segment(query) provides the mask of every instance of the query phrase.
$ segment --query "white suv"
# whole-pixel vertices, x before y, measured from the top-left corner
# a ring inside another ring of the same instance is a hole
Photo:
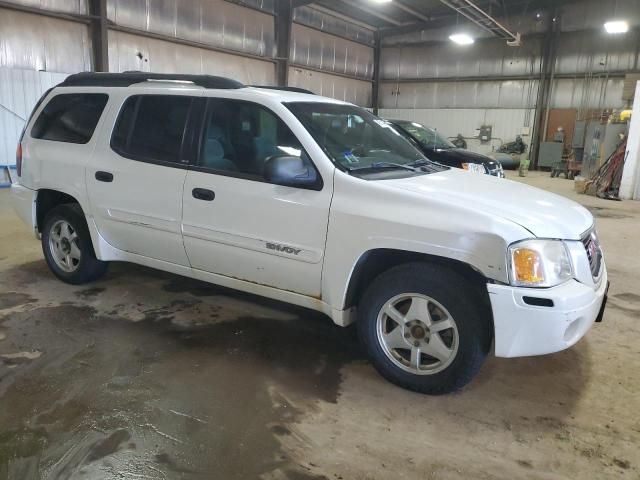
[[[574,345],[602,315],[608,286],[607,273],[590,212],[562,197],[516,183],[432,164],[389,123],[354,105],[290,89],[252,88],[222,77],[132,73],[117,74],[85,73],[74,75],[44,95],[29,120],[18,147],[18,181],[12,188],[16,211],[41,239],[46,262],[57,277],[74,285],[95,280],[105,272],[108,261],[128,261],[322,311],[343,327],[357,320],[359,336],[375,368],[390,381],[415,391],[436,394],[454,391],[473,379],[494,344],[495,356],[510,357],[552,353]]]

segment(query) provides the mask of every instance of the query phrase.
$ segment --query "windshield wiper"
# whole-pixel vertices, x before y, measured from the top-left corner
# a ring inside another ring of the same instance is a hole
[[[397,169],[401,169],[408,170],[414,172],[421,171],[410,164],[403,164],[388,162],[375,162],[367,166],[357,167],[346,167],[349,172],[369,170],[380,169],[391,169],[389,168]]]

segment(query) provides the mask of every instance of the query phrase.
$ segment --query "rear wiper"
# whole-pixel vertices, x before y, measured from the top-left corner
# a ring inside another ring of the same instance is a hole
[[[403,164],[388,162],[375,162],[367,166],[357,167],[347,167],[348,172],[369,170],[378,169],[391,169],[389,168],[397,169],[401,169],[408,170],[414,172],[418,172],[419,170],[413,166],[408,164]]]

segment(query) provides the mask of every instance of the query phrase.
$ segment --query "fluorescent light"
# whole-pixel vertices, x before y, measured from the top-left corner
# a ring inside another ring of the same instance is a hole
[[[615,34],[626,33],[629,29],[629,24],[625,21],[609,21],[604,24],[604,27],[607,33],[611,34]]]
[[[370,0],[374,3],[381,3],[379,4],[385,3],[389,3],[393,0]]]
[[[469,35],[464,33],[459,33],[457,34],[453,34],[449,36],[449,39],[455,43],[461,45],[469,45],[474,43],[474,39]]]

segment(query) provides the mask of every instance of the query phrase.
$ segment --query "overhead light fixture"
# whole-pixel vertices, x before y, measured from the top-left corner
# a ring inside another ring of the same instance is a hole
[[[385,3],[389,3],[393,0],[370,0],[374,3],[377,3],[381,4]]]
[[[605,31],[610,34],[619,34],[628,32],[629,26],[626,21],[609,21],[604,24]]]
[[[449,36],[449,39],[455,43],[461,45],[469,45],[474,43],[474,39],[469,35],[465,33],[459,33],[457,34],[453,34]]]

